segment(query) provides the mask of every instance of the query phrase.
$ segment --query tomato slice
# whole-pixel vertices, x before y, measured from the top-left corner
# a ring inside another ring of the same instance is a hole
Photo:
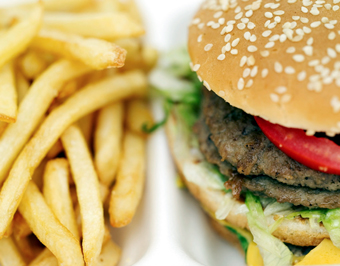
[[[255,117],[256,122],[263,132],[273,144],[290,157],[302,164],[312,169],[326,173],[340,175],[340,146],[328,139],[323,137],[307,136],[304,130],[284,127],[280,125],[271,123],[259,117]]]

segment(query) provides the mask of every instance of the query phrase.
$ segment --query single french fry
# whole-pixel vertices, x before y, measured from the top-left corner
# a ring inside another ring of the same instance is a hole
[[[110,240],[106,242],[103,246],[102,252],[101,253],[99,257],[99,261],[97,265],[100,266],[114,266],[118,264],[121,254],[121,250],[119,246],[117,245],[110,239]]]
[[[40,75],[47,67],[48,66],[46,61],[37,53],[39,52],[34,51],[30,51],[26,52],[22,57],[20,61],[21,70],[25,77],[30,80],[34,79]]]
[[[76,239],[80,239],[71,197],[69,189],[69,165],[67,160],[63,158],[57,158],[48,162],[45,168],[44,178],[43,193],[47,204],[48,204],[52,211],[62,224],[73,234]]]
[[[110,192],[110,191],[109,187],[105,185],[100,182],[100,194],[102,203],[104,203],[106,200]]]
[[[53,11],[76,11],[86,6],[92,2],[91,0],[71,0],[73,1],[67,0],[43,0],[44,6],[46,10]]]
[[[48,248],[46,248],[28,265],[31,266],[59,266],[58,261],[57,259]]]
[[[29,225],[33,232],[38,238],[56,257],[61,265],[68,265],[73,266],[80,265],[84,265],[83,257],[81,252],[80,243],[67,228],[62,225],[52,212],[45,201],[43,196],[37,187],[33,182],[30,181],[19,205],[19,210]]]
[[[15,24],[7,31],[1,36],[0,43],[0,68],[7,62],[19,54],[26,49],[26,48],[38,31],[42,20],[43,6],[39,3],[32,5],[32,9],[29,15],[19,22]]]
[[[71,33],[80,35],[86,37],[90,37],[110,40],[114,39],[136,37],[143,35],[145,32],[142,26],[126,13],[118,12],[113,12],[109,13],[104,13],[45,13],[43,21],[45,27]]]
[[[7,238],[11,236],[13,232],[13,221],[12,221],[6,230],[5,234],[4,235],[5,238]]]
[[[113,182],[116,173],[120,158],[121,150],[121,145],[123,129],[123,115],[124,107],[121,102],[117,102],[104,107],[98,112],[97,123],[95,130],[94,139],[94,160],[96,168],[100,181],[104,184],[108,186]]]
[[[36,37],[32,40],[31,46],[35,48],[66,57],[67,58],[80,61],[89,66],[95,69],[101,69],[113,67],[123,67],[126,55],[126,51],[118,46],[110,42],[104,40],[92,38],[84,38],[78,35],[55,30],[42,29]]]
[[[123,153],[118,172],[115,185],[112,190],[111,194],[109,210],[111,226],[115,227],[123,227],[130,223],[140,202],[144,188],[145,174],[145,139],[137,134],[127,131],[124,136],[123,145]]]
[[[124,70],[138,69],[142,69],[147,72],[151,70],[157,63],[158,59],[158,54],[157,50],[151,47],[147,46],[143,47],[142,47],[140,51],[136,54],[135,55],[129,54],[127,56],[124,67],[121,69]]]
[[[79,127],[72,125],[64,132],[61,138],[68,159],[70,163],[71,171],[75,182],[80,210],[82,225],[82,240],[84,258],[87,265],[97,265],[98,257],[101,251],[104,235],[104,214],[100,194],[99,182],[85,139],[80,130]]]
[[[0,183],[2,183],[6,177],[15,159],[38,125],[48,108],[53,99],[66,81],[84,74],[90,70],[89,68],[79,63],[69,61],[65,60],[61,60],[50,66],[32,85],[29,90],[29,91],[19,106],[16,123],[7,126],[0,138],[0,154],[6,154],[6,156],[0,156]]]
[[[3,238],[1,239],[0,240],[0,262],[2,266],[25,266],[26,264],[23,258],[17,248],[12,238]]]
[[[17,113],[17,93],[15,85],[14,71],[12,63],[9,63],[0,68],[0,120],[9,123],[13,123],[16,121]]]
[[[93,132],[95,121],[95,114],[93,113],[91,113],[87,115],[78,120],[78,125],[80,128],[82,132],[87,144],[89,149],[91,150],[92,149],[91,145],[92,145]]]
[[[30,235],[32,232],[29,226],[26,221],[19,212],[16,212],[13,219],[12,224],[13,222],[13,235],[16,237],[14,238],[20,240],[18,239],[24,238]]]
[[[43,175],[45,168],[46,165],[48,161],[48,158],[44,158],[38,166],[34,171],[33,176],[32,174],[32,179],[37,186],[38,186],[39,190],[41,190],[43,186]]]
[[[8,177],[4,183],[0,193],[0,237],[2,237],[6,229],[11,221],[34,170],[44,158],[49,150],[67,127],[76,121],[81,117],[90,113],[97,109],[102,107],[113,101],[118,101],[129,97],[145,95],[147,81],[145,75],[140,71],[132,71],[121,75],[117,75],[87,86],[83,89],[76,93],[64,103],[50,113],[38,130],[21,152],[13,165]],[[6,151],[7,156],[9,151]],[[28,98],[27,96],[24,101]]]
[[[144,136],[147,134],[143,131],[143,127],[150,128],[154,123],[152,115],[146,102],[140,99],[133,99],[129,101],[128,101],[127,105],[126,120],[126,124],[129,129],[134,132],[140,134]]]
[[[23,75],[20,71],[16,71],[16,81],[17,95],[18,103],[20,104],[28,92],[30,85],[26,78]]]

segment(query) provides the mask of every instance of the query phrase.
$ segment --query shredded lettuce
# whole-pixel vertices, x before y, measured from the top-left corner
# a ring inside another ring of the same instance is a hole
[[[249,248],[250,241],[236,230],[233,228],[229,226],[225,226],[225,228],[229,230],[231,232],[235,234],[238,239],[245,254],[247,254],[248,246]]]
[[[262,206],[258,197],[254,196],[251,192],[247,192],[246,197],[246,204],[248,208],[247,218],[249,227],[252,234],[254,238],[254,242],[258,245],[262,257],[266,266],[281,266],[291,265],[293,257],[293,255],[287,246],[281,241],[272,235],[268,226],[266,222],[266,218],[263,212]]]
[[[232,199],[232,194],[230,193],[226,193],[224,196],[223,200],[220,203],[220,205],[215,213],[215,215],[216,219],[220,220],[224,220],[229,214],[232,209],[235,205],[236,201]]]

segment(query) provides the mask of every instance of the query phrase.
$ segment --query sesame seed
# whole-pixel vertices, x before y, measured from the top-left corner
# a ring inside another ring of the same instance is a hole
[[[232,49],[230,53],[233,55],[237,55],[238,54],[238,50],[236,49]]]
[[[271,21],[269,20],[267,20],[264,25],[266,27],[268,27]]]
[[[288,65],[285,69],[285,73],[288,74],[294,74],[295,73],[295,69],[293,67],[289,66]]]
[[[200,64],[195,64],[192,68],[192,70],[196,72],[197,71],[199,70],[200,66]]]
[[[277,23],[278,22],[272,22],[274,23],[270,23],[268,26],[269,29],[272,29],[276,27]]]
[[[329,23],[334,25],[337,24],[338,21],[336,20],[331,20]]]
[[[201,36],[200,34],[197,40],[197,42],[201,42],[203,37],[202,33]]]
[[[253,34],[250,38],[249,40],[252,42],[255,42],[257,39],[256,35]]]
[[[295,47],[289,47],[288,49],[287,47],[286,53],[294,53],[296,51]]]
[[[236,21],[234,20],[229,20],[227,23],[227,25],[232,25],[236,24]]]
[[[221,54],[216,58],[221,61],[224,60],[226,56],[224,55],[226,54]]]
[[[261,51],[260,53],[262,57],[268,57],[270,53],[269,51],[265,50],[266,51]]]
[[[216,29],[220,27],[221,25],[219,23],[215,23],[211,25],[211,28]]]
[[[229,42],[224,46],[226,51],[229,52],[231,49],[231,44]]]
[[[327,85],[332,83],[333,82],[333,78],[330,76],[326,77],[323,79],[323,84]]]
[[[242,67],[246,64],[247,60],[247,56],[243,56],[240,61],[240,67]]]
[[[303,31],[307,34],[311,33],[311,29],[308,27],[304,26],[303,29]]]
[[[297,22],[296,21],[292,21],[294,22],[290,23],[290,29],[294,29],[297,25]]]
[[[253,55],[252,55],[248,57],[247,60],[247,65],[249,66],[253,66],[255,63],[255,59]]]
[[[198,29],[203,29],[203,28],[205,25],[205,23],[201,23],[197,25]]]
[[[332,24],[328,23],[323,25],[328,29],[334,29],[335,26]]]
[[[301,49],[304,51],[306,55],[311,56],[313,55],[313,47],[311,46],[305,46]]]
[[[333,0],[333,4],[337,4],[340,3],[340,0]]]
[[[237,28],[241,30],[245,29],[246,27],[247,26],[243,23],[239,23],[238,25],[237,23]]]
[[[247,88],[251,87],[253,84],[253,79],[249,79],[246,85]]]
[[[240,19],[241,17],[242,19],[243,13],[244,12],[239,12],[241,13],[238,13],[235,17],[236,20]]]
[[[235,13],[239,13],[241,11],[241,7],[239,5],[236,9],[235,7]]]
[[[237,87],[239,90],[243,90],[245,84],[244,83],[244,79],[242,78],[240,78],[238,82]]]
[[[303,35],[298,35],[294,36],[295,37],[291,40],[294,42],[298,42],[302,40],[303,39]]]
[[[307,45],[312,45],[314,41],[313,37],[310,37],[307,41]]]
[[[274,64],[274,68],[275,72],[280,73],[281,73],[283,69],[282,65],[278,62],[275,62]]]
[[[315,131],[313,130],[307,130],[305,134],[308,136],[312,136],[315,135]]]
[[[257,75],[258,71],[258,67],[256,66],[255,65],[251,71],[250,75],[251,77],[255,77]]]
[[[304,13],[308,13],[308,9],[305,7],[301,7],[301,11]]]
[[[203,85],[210,91],[211,91],[211,88],[207,81],[203,81]]]
[[[288,4],[289,2],[291,4],[296,2],[298,0],[288,0]]]
[[[249,45],[251,46],[248,46],[247,50],[250,52],[256,52],[257,51],[257,47],[253,45]]]
[[[300,29],[296,29],[296,33],[299,35],[303,35],[302,36],[304,35],[304,31],[303,30],[299,28]]]
[[[305,58],[302,54],[295,54],[297,55],[293,55],[293,60],[297,62],[303,62]]]
[[[307,64],[311,67],[314,67],[318,65],[320,62],[320,61],[316,59],[311,61]]]
[[[205,52],[206,51],[212,50],[211,49],[213,46],[213,44],[207,44],[204,48]]]
[[[340,53],[340,44],[336,44],[335,48],[338,53]]]
[[[305,80],[305,79],[307,75],[306,71],[303,71],[299,73],[297,77],[298,81],[302,81]]]
[[[198,78],[201,83],[202,81],[202,79],[198,74],[197,77]]]
[[[232,47],[233,47],[237,46],[240,40],[240,38],[235,39],[232,43]]]
[[[228,33],[232,31],[233,29],[233,25],[228,25],[226,28],[226,33]]]
[[[245,15],[247,17],[251,17],[253,14],[253,10],[250,10],[246,12]]]
[[[231,34],[227,34],[224,39],[225,42],[229,42],[231,38]]]
[[[309,21],[309,19],[305,17],[301,17],[300,21],[303,23],[308,23]]]
[[[286,94],[281,97],[281,101],[282,103],[286,103],[290,101],[291,99],[291,95],[290,94]]]
[[[310,11],[311,14],[314,15],[319,15],[320,13],[320,11],[315,7],[313,7]]]
[[[270,12],[265,12],[265,14],[264,14],[266,18],[272,18],[273,16],[274,15]]]
[[[336,5],[332,7],[333,11],[338,11],[339,10],[339,6]]]
[[[277,16],[274,18],[274,20],[275,22],[280,23],[281,21],[281,17]]]
[[[241,22],[247,24],[249,22],[249,18],[243,18],[242,17]]]
[[[300,16],[292,16],[292,19],[295,20],[299,20],[300,18]]]
[[[316,22],[313,22],[309,25],[313,28],[315,28],[321,25],[321,22],[319,21],[314,21]]]
[[[192,24],[194,24],[195,25],[200,23],[200,18],[196,18],[192,20]]]
[[[280,86],[276,88],[275,91],[280,94],[282,94],[286,92],[287,90],[288,89],[284,86]]]
[[[267,37],[271,35],[270,34],[273,32],[271,30],[267,30],[263,32],[262,35],[263,37]]]
[[[264,68],[266,69],[263,69],[261,74],[262,78],[265,78],[268,74],[268,69]]]
[[[338,97],[337,96],[333,96],[331,99],[331,102],[330,103],[333,109],[333,113],[334,112],[336,113],[340,111],[340,101]]]
[[[269,49],[270,48],[274,47],[275,43],[273,42],[268,42],[265,46],[265,48]]]
[[[250,22],[247,24],[247,28],[250,29],[254,29],[256,25],[252,22]]]
[[[223,12],[224,11],[220,11],[216,12],[213,16],[214,18],[218,18],[222,16]]]
[[[249,40],[251,36],[251,33],[248,31],[244,33],[244,38],[247,40]]]
[[[330,4],[325,4],[324,7],[328,10],[330,10],[332,7],[332,5]]]
[[[278,4],[273,4],[271,5],[271,9],[275,9],[279,7],[280,5],[280,3],[276,3]]]
[[[281,35],[276,34],[274,35],[270,38],[269,39],[270,42],[274,42],[278,40],[279,40],[280,36]]]
[[[322,17],[321,21],[324,23],[328,23],[329,21],[328,17]]]
[[[337,54],[335,50],[331,48],[327,48],[327,52],[328,56],[332,58],[336,58],[337,56]]]
[[[224,24],[225,22],[225,18],[219,18],[218,21],[219,24]]]
[[[251,73],[251,69],[250,68],[246,68],[245,70],[244,68],[243,74],[243,78],[247,78],[250,74]]]
[[[261,2],[253,2],[252,5],[252,10],[254,10],[254,11],[259,9],[261,5]]]
[[[224,97],[225,96],[225,92],[221,90],[218,92],[218,94],[220,97]]]
[[[280,37],[280,41],[282,44],[285,40],[286,42],[287,36],[285,34],[281,34]]]
[[[276,10],[278,11],[274,11],[274,15],[283,15],[285,12],[282,10]]]
[[[270,96],[271,100],[276,103],[279,102],[279,96],[277,94],[271,93]]]

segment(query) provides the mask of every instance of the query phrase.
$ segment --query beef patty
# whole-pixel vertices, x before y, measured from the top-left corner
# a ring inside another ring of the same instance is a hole
[[[230,163],[239,174],[250,176],[257,176],[264,175],[283,183],[290,185],[306,187],[317,189],[324,189],[334,191],[340,189],[340,176],[336,175],[319,172],[311,169],[301,164],[289,157],[275,146],[263,133],[256,123],[254,118],[240,109],[233,107],[212,92],[205,90],[203,99],[202,113],[204,120],[208,127],[210,132],[210,138],[215,145],[222,160]]]
[[[234,196],[238,197],[238,193],[247,191],[248,190],[259,196],[274,198],[279,202],[289,202],[295,205],[301,205],[312,208],[318,207],[331,209],[340,207],[340,191],[330,191],[322,189],[312,189],[307,187],[293,186],[278,182],[267,176],[246,176],[238,173],[235,167],[226,161],[223,161],[214,143],[210,137],[211,135],[209,129],[202,118],[195,126],[195,131],[198,136],[201,151],[209,162],[218,166],[221,173],[232,178],[227,182],[228,188],[232,188]]]

